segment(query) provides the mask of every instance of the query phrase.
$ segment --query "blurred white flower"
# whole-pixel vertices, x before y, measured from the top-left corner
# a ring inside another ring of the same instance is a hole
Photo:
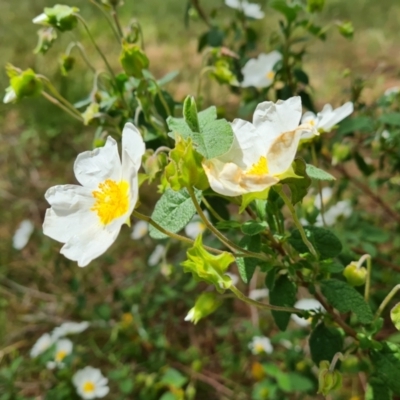
[[[262,336],[255,336],[249,344],[249,347],[253,354],[259,354],[264,352],[270,355],[273,351],[273,347],[269,338]]]
[[[78,262],[79,267],[83,267],[102,254],[112,245],[118,235],[123,224],[127,222],[136,204],[138,197],[138,172],[145,149],[145,145],[138,129],[131,122],[124,125],[122,136],[122,163],[119,155],[117,143],[112,137],[108,137],[105,146],[97,149],[79,154],[74,165],[75,176],[82,186],[74,185],[58,185],[47,190],[45,197],[52,207],[47,210],[43,227],[44,234],[64,244],[60,252],[70,259]]]
[[[307,132],[303,133],[301,139],[309,139],[317,135],[321,132],[330,132],[334,126],[347,117],[354,111],[354,107],[352,102],[348,102],[343,105],[335,109],[329,104],[326,104],[323,108],[321,112],[316,115],[312,112],[305,112],[301,120],[302,123],[309,123],[313,128],[312,132]]]
[[[15,91],[13,90],[11,86],[7,88],[6,87],[6,92],[4,97],[3,99],[3,103],[7,104],[8,103],[15,101],[17,98]]]
[[[155,248],[151,255],[149,256],[148,263],[149,266],[155,266],[160,263],[160,262],[164,255],[165,251],[165,246],[158,244]]]
[[[253,123],[236,118],[231,124],[234,134],[233,144],[228,152],[218,157],[203,161],[202,165],[208,178],[211,187],[215,192],[227,196],[237,196],[249,193],[262,192],[279,182],[281,176],[289,171],[296,154],[301,135],[306,130],[310,129],[309,125],[298,125],[301,117],[301,98],[297,96],[275,103],[268,101],[258,104],[253,116]]]
[[[387,130],[383,130],[381,134],[381,137],[385,139],[391,138],[390,137],[390,132]]]
[[[347,218],[351,216],[353,209],[349,200],[342,200],[337,203],[329,208],[324,214],[324,218],[326,226],[332,226],[336,223],[339,218]],[[317,226],[323,226],[323,221],[322,216],[320,213],[317,217],[315,224]]]
[[[76,334],[80,333],[84,331],[88,328],[90,324],[86,321],[83,321],[78,323],[76,322],[65,322],[60,325],[60,326],[55,328],[52,333],[53,340],[57,340],[62,337],[72,334]]]
[[[54,344],[54,340],[50,334],[49,333],[45,333],[38,339],[30,351],[30,356],[33,358],[37,357],[48,349]]]
[[[384,95],[385,96],[390,96],[394,94],[396,94],[400,92],[400,87],[396,86],[392,87],[391,87],[385,90]]]
[[[13,247],[17,250],[22,250],[27,244],[34,230],[34,226],[32,222],[29,220],[23,220],[20,224],[15,233],[13,237]]]
[[[206,227],[204,223],[198,214],[195,214],[192,219],[186,226],[184,230],[186,235],[193,240],[197,238],[198,235],[203,233],[205,231]],[[204,213],[207,219],[209,219],[209,215],[207,211],[205,209]]]
[[[71,380],[76,388],[78,395],[80,395],[82,399],[89,400],[97,398],[101,398],[105,396],[109,393],[108,379],[104,377],[99,369],[94,368],[90,366],[88,366],[76,372]]]
[[[243,75],[243,80],[240,85],[243,87],[251,87],[262,88],[270,86],[273,82],[275,76],[274,67],[276,63],[282,59],[282,55],[277,51],[273,51],[267,54],[261,53],[257,58],[249,59],[244,66],[241,71]]]
[[[226,272],[225,275],[229,276],[231,278],[232,282],[232,283],[235,287],[236,285],[239,281],[239,276],[235,274],[228,272]]]
[[[294,307],[303,310],[320,310],[325,311],[325,310],[319,301],[315,299],[311,298],[305,298],[300,300],[295,303]],[[292,320],[296,322],[299,326],[304,327],[310,325],[311,321],[311,319],[307,319],[307,320],[298,316],[294,314],[291,314],[291,316]]]
[[[68,339],[61,339],[56,342],[54,357],[54,361],[50,361],[46,364],[48,369],[61,368],[65,365],[63,361],[66,357],[72,353],[73,347],[73,343]]]
[[[225,0],[225,4],[230,7],[241,11],[248,17],[256,19],[260,19],[264,18],[265,14],[264,13],[261,9],[261,7],[259,4],[251,3],[247,2],[247,0]]]
[[[251,290],[249,294],[249,298],[253,300],[259,300],[265,298],[269,296],[269,291],[267,288],[263,288],[261,289],[257,289]]]
[[[333,192],[332,188],[328,187],[323,187],[321,193],[322,191],[322,203],[325,207],[329,202],[332,197],[333,193]],[[320,193],[317,193],[314,202],[315,207],[320,210],[321,208],[321,198]]]
[[[149,225],[146,221],[140,220],[134,226],[131,234],[131,238],[135,240],[137,240],[141,239],[146,236],[149,230]]]

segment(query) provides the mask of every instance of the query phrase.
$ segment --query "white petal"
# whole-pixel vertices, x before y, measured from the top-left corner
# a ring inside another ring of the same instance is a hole
[[[324,112],[326,105],[321,114],[321,118],[318,124],[318,128],[323,130],[327,132],[331,130],[334,126],[347,117],[354,111],[354,107],[352,102],[348,102],[340,107],[332,111],[328,112]]]
[[[64,336],[71,334],[77,334],[82,332],[87,329],[90,325],[88,321],[83,321],[79,323],[73,322],[65,322],[60,325],[62,326],[57,327],[53,330],[52,335],[53,339],[56,340]]]
[[[225,0],[225,4],[230,7],[235,9],[239,9],[241,6],[240,0]]]
[[[86,188],[76,185],[60,185],[49,188],[44,196],[52,207],[46,211],[46,215],[43,225],[43,230],[44,234],[62,243],[67,242],[73,236],[79,234],[90,226],[98,224],[97,214],[90,210],[94,203],[94,199],[90,190]]]
[[[273,51],[267,54],[263,53],[259,54],[257,58],[248,60],[242,69],[243,78],[243,82],[241,84],[242,87],[249,87],[253,86],[257,88],[262,88],[271,85],[273,79],[268,77],[268,73],[272,72],[275,64],[282,59],[282,55],[277,51]]]
[[[399,93],[400,89],[400,87],[396,86],[394,87],[392,87],[385,90],[384,95],[385,96],[390,96],[390,95]]]
[[[78,155],[74,165],[74,173],[79,183],[88,188],[94,189],[98,187],[98,185],[108,179],[116,181],[120,181],[122,174],[120,157],[119,159],[117,142],[113,138],[109,136],[104,147],[98,148],[92,151],[87,151]]]
[[[243,7],[244,14],[249,17],[252,18],[256,19],[260,19],[264,18],[265,14],[264,13],[261,9],[261,7],[259,4],[251,3],[245,3]]]
[[[148,260],[148,265],[150,266],[154,266],[158,264],[161,260],[165,252],[165,246],[158,244],[155,248],[153,252],[150,256]]]
[[[145,221],[139,220],[134,226],[131,234],[131,238],[135,240],[138,240],[146,236],[148,232],[149,228],[149,224]]]
[[[52,338],[49,333],[45,333],[38,339],[32,348],[30,352],[30,357],[34,358],[41,354],[53,345],[54,342]]]
[[[98,257],[106,251],[111,246],[118,236],[120,229],[124,221],[121,221],[119,226],[112,222],[113,227],[109,226],[92,226],[77,234],[71,237],[65,245],[61,248],[60,253],[66,257],[78,263],[78,266],[83,267],[89,264],[94,259]]]
[[[102,387],[97,387],[95,390],[96,397],[101,398],[106,396],[109,392],[109,388],[108,386],[104,386]]]
[[[263,288],[261,289],[257,289],[251,290],[248,297],[254,300],[259,300],[265,298],[269,296],[269,291],[267,288]]]
[[[30,238],[30,237],[34,230],[34,226],[32,222],[29,220],[23,220],[20,224],[15,233],[13,237],[13,246],[15,249],[20,250],[24,248],[28,242]]]
[[[318,300],[310,298],[309,299],[305,298],[307,299],[302,299],[296,302],[294,306],[296,308],[303,310],[320,310],[325,311],[321,304]],[[310,325],[310,321],[300,317],[294,314],[291,314],[291,316],[292,320],[296,322],[299,326],[305,327],[309,325]]]
[[[184,321],[193,321],[195,313],[195,308],[191,308],[193,309],[190,309],[187,315],[184,319]]]
[[[35,17],[32,21],[35,24],[46,24],[48,21],[48,16],[44,13],[41,14]]]
[[[239,281],[239,279],[238,275],[228,272],[224,274],[228,276],[231,278],[232,282],[232,283],[235,287],[236,285]]]
[[[199,221],[194,221],[188,223],[185,228],[185,233],[189,238],[196,239],[198,235],[202,234],[204,232],[205,228],[205,226],[203,222]]]
[[[323,187],[321,193],[322,191],[322,201],[323,205],[327,205],[331,198],[332,198],[333,192],[332,188],[328,187]],[[315,198],[314,203],[314,204],[316,208],[321,209],[321,197],[319,193],[318,192]]]
[[[140,169],[142,157],[145,151],[145,145],[139,130],[131,123],[126,123],[123,130],[122,137],[122,167],[124,171],[129,163],[131,163],[135,166],[136,172]]]
[[[17,97],[15,91],[10,87],[9,86],[6,90],[6,93],[3,99],[3,103],[7,104],[8,103],[12,102],[17,99]]]

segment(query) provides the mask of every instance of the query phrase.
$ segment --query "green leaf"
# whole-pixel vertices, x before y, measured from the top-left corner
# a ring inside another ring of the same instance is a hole
[[[331,362],[335,354],[342,351],[343,343],[343,339],[342,335],[338,329],[331,327],[327,327],[324,323],[320,323],[313,331],[310,336],[309,343],[311,355],[312,359],[317,366],[320,362],[324,360]]]
[[[245,258],[237,258],[236,261],[238,267],[239,273],[242,279],[245,283],[249,283],[254,273],[256,268],[260,262],[260,260],[255,258],[247,257]],[[256,253],[260,252],[261,246],[261,239],[260,235],[256,235],[252,236],[244,236],[239,243],[240,246],[245,249]]]
[[[366,392],[365,400],[392,400],[392,395],[389,389],[386,385],[383,380],[377,377],[371,376],[369,380]]]
[[[365,116],[358,117],[346,119],[341,122],[337,131],[337,135],[345,135],[357,131],[368,133],[374,132],[374,122],[372,118]]]
[[[274,285],[269,295],[270,297],[270,303],[274,305],[286,307],[293,307],[296,301],[297,287],[286,275],[282,275],[276,280]],[[281,331],[285,331],[288,325],[290,319],[291,313],[286,312],[282,312],[272,311],[273,318],[278,327]]]
[[[187,190],[183,189],[178,192],[176,192],[171,189],[167,189],[156,204],[151,218],[162,227],[171,232],[175,233],[184,228],[196,212],[195,208]],[[169,237],[151,226],[150,225],[149,232],[150,236],[154,239],[163,239]],[[198,201],[201,202],[201,191],[195,190],[195,194]]]
[[[191,131],[196,132],[200,132],[200,128],[198,119],[198,115],[197,108],[194,98],[191,96],[187,96],[183,104],[183,115],[184,119]]]
[[[172,134],[171,136],[174,138],[178,135],[182,137],[182,138],[186,140],[190,138],[192,134],[191,130],[183,118],[180,118],[168,117],[167,122],[169,128]]]
[[[310,84],[309,83],[309,78],[308,76],[303,70],[299,69],[294,69],[294,71],[293,71],[295,76],[298,81],[306,85]]]
[[[327,172],[312,165],[308,164],[306,166],[306,171],[308,176],[313,179],[323,181],[332,181],[336,180],[336,178]]]
[[[291,200],[293,205],[294,205],[301,201],[307,195],[308,189],[311,184],[311,180],[306,171],[306,164],[303,159],[298,158],[293,161],[292,166],[294,174],[292,173],[289,177],[282,179],[280,183],[288,185],[291,191]]]
[[[342,249],[342,245],[338,238],[330,231],[326,229],[318,227],[312,226],[305,226],[304,229],[307,237],[313,245],[320,255],[320,260],[323,260],[335,257],[341,253]],[[299,230],[294,230],[288,240],[291,245],[300,253],[305,253],[309,251],[307,247],[304,243],[301,237]]]
[[[184,376],[177,370],[173,368],[169,368],[164,374],[160,381],[160,383],[165,385],[174,387],[175,388],[180,388],[186,383],[188,379]]]
[[[260,222],[252,220],[245,222],[241,227],[242,232],[246,235],[251,236],[258,234],[264,231],[268,226],[268,225],[265,221],[261,222]]]
[[[376,374],[384,383],[391,390],[397,395],[400,395],[400,381],[399,377],[400,365],[400,355],[399,346],[389,342],[384,342],[381,351],[375,351],[377,350],[371,352],[371,359],[373,364],[375,368]]]
[[[389,125],[398,126],[400,126],[400,113],[398,112],[393,112],[395,113],[390,113],[381,115],[378,119],[379,121]]]
[[[345,282],[334,279],[330,279],[321,281],[321,291],[329,303],[341,313],[353,312],[357,316],[359,321],[363,324],[368,324],[372,322],[373,316],[371,309],[362,296],[357,290],[350,286]]]
[[[217,114],[216,107],[212,106],[207,109],[202,111],[198,114],[200,127],[200,132],[193,132],[193,141],[197,146],[197,151],[207,159],[215,158],[227,152],[231,147],[233,140],[233,131],[231,125],[224,119],[217,119]]]
[[[390,315],[391,319],[397,330],[400,330],[400,303],[397,303],[392,309],[390,313]]]
[[[370,175],[375,171],[375,167],[371,164],[368,164],[360,153],[356,151],[355,153],[354,151],[354,161],[355,159],[357,165],[360,170],[365,176],[369,176]]]
[[[289,22],[291,22],[295,20],[297,16],[297,13],[301,10],[301,6],[297,4],[289,5],[288,5],[286,0],[271,0],[269,3],[270,7],[281,13],[286,17]]]

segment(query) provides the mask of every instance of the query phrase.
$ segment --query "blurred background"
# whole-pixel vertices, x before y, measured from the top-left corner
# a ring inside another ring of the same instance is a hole
[[[195,326],[183,321],[199,290],[189,276],[183,274],[179,265],[184,253],[178,246],[172,248],[167,259],[152,267],[148,267],[148,258],[157,244],[148,237],[135,242],[131,237],[131,229],[124,225],[118,240],[106,254],[82,269],[59,254],[60,244],[42,235],[41,226],[47,205],[43,196],[49,186],[75,182],[72,167],[77,154],[91,148],[95,128],[81,125],[42,98],[12,104],[0,104],[0,220],[0,351],[1,399],[42,399],[55,384],[54,372],[42,369],[25,358],[35,340],[43,333],[66,320],[95,321],[95,328],[89,330],[79,339],[87,360],[108,372],[117,394],[108,395],[110,399],[130,399],[134,390],[129,377],[133,374],[143,379],[156,379],[155,374],[164,373],[167,366],[180,373],[186,384],[189,379],[198,382],[196,399],[248,399],[258,379],[257,362],[249,354],[247,343],[261,329],[265,335],[272,326],[270,316],[258,315],[261,322],[255,325],[251,310],[244,304],[228,301],[212,316]],[[327,0],[321,18],[353,21],[355,37],[347,42],[332,29],[328,43],[316,41],[310,45],[304,68],[309,74],[318,108],[328,102],[338,105],[349,99],[349,72],[365,80],[364,103],[372,102],[388,88],[400,85],[400,46],[399,36],[400,2],[393,0]],[[197,38],[206,28],[200,20],[185,25],[185,0],[126,0],[119,13],[123,24],[136,17],[141,23],[151,72],[159,79],[170,71],[179,71],[179,75],[167,86],[178,102],[195,90],[202,57],[197,51]],[[9,62],[24,69],[29,67],[49,77],[65,97],[74,103],[84,99],[91,88],[92,76],[78,56],[77,64],[67,79],[59,73],[58,57],[81,30],[62,35],[46,56],[32,54],[37,42],[36,32],[38,28],[30,21],[42,12],[44,7],[55,5],[49,0],[2,0],[0,4],[0,66]],[[103,50],[117,71],[119,49],[114,46],[112,34],[98,10],[87,1],[68,1],[64,3],[79,7]],[[204,81],[206,102],[225,107],[233,119],[237,105],[237,98],[213,82]],[[309,368],[301,353],[285,349],[280,342],[287,335],[301,339],[307,333],[293,329],[274,338],[280,352],[276,358],[292,357],[294,368]],[[27,245],[20,251],[13,248],[11,239],[22,220],[33,221],[34,231]],[[277,25],[277,14],[271,14],[253,24],[265,38]],[[141,201],[150,209],[156,200],[153,187],[148,187],[141,193]],[[96,66],[102,63],[85,36],[81,35],[91,62]],[[222,0],[204,0],[200,2],[205,9],[224,5]],[[3,92],[9,83],[4,69],[0,74],[0,87]],[[180,399],[182,385],[176,383],[175,398]],[[51,392],[49,399],[70,398]],[[258,51],[270,51],[267,41]],[[318,398],[296,395],[293,399]],[[148,394],[138,398],[148,399],[157,398]]]

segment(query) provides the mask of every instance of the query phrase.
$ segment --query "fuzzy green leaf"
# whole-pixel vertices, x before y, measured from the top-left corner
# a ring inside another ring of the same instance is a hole
[[[343,343],[343,338],[339,330],[335,328],[331,327],[327,327],[324,323],[320,323],[313,331],[310,336],[309,343],[311,355],[312,359],[317,366],[320,362],[324,360],[331,362],[335,354],[342,351]]]
[[[293,307],[296,301],[297,287],[286,275],[282,275],[276,280],[274,285],[269,295],[270,297],[270,303],[274,305],[286,307]],[[286,312],[282,312],[272,311],[273,318],[278,327],[281,331],[285,331],[287,327],[290,320],[291,313]]]
[[[365,400],[392,400],[392,395],[389,388],[387,386],[383,381],[383,380],[377,377],[372,376],[369,380],[366,392]]]
[[[259,259],[248,257],[244,258],[237,258],[236,261],[238,267],[239,273],[242,279],[245,283],[249,283],[260,261]],[[261,246],[261,240],[260,235],[256,235],[252,236],[244,236],[239,243],[240,246],[245,249],[254,252],[260,252]]]
[[[292,165],[294,176],[290,176],[284,179],[282,179],[280,183],[288,185],[290,189],[291,193],[291,200],[293,205],[294,205],[301,201],[307,195],[308,189],[311,184],[311,180],[306,171],[306,164],[303,159],[298,158],[293,161]]]
[[[165,229],[171,232],[176,233],[186,226],[196,212],[195,208],[187,190],[183,189],[177,192],[171,189],[167,189],[156,204],[152,215],[152,219]],[[150,225],[149,232],[151,237],[155,239],[163,239],[169,237],[151,226]],[[195,190],[196,197],[199,202],[201,201],[201,191]]]
[[[242,232],[246,235],[251,236],[258,234],[264,231],[268,226],[266,222],[260,222],[251,220],[246,222],[241,226],[241,228]]]
[[[329,303],[341,313],[352,312],[357,316],[359,321],[363,324],[368,324],[372,322],[373,316],[371,309],[362,296],[357,290],[350,286],[345,282],[334,279],[330,279],[321,281],[321,291]]]
[[[327,172],[312,165],[308,164],[306,166],[306,171],[308,176],[313,179],[317,180],[326,181],[332,181],[336,180],[336,178]]]
[[[318,227],[312,226],[305,226],[304,229],[308,238],[320,255],[320,260],[323,260],[335,257],[341,253],[342,249],[342,245],[338,238],[330,231],[326,229]],[[304,243],[301,237],[299,230],[294,230],[288,240],[291,245],[300,253],[305,253],[309,251],[307,247]]]

